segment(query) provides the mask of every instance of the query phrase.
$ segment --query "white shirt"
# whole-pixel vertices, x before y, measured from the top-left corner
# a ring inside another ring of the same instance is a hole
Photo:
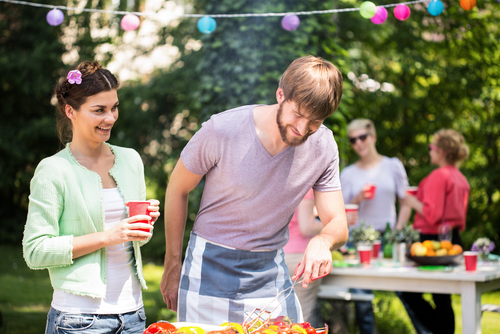
[[[132,242],[127,242],[112,246],[106,247],[107,256],[106,271],[106,298],[94,298],[86,296],[75,295],[70,293],[59,290],[54,290],[53,298],[51,306],[59,311],[68,312],[98,314],[120,314],[135,311],[143,306],[141,287],[138,278],[134,275],[133,266],[135,263],[133,253]],[[103,189],[103,204],[105,216],[105,230],[109,230],[126,218],[126,209],[124,201],[117,187],[109,189]]]

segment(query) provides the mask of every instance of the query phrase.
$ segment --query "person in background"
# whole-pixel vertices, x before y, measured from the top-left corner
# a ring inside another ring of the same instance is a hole
[[[83,62],[60,81],[55,90],[58,102],[58,115],[57,126],[61,142],[66,145],[64,149],[40,162],[31,181],[31,191],[23,241],[23,252],[27,265],[32,269],[48,269],[54,293],[44,333],[55,333],[81,331],[87,333],[142,333],[145,328],[145,317],[141,288],[147,289],[143,274],[140,247],[146,243],[152,235],[152,224],[135,223],[140,220],[148,220],[153,224],[159,216],[159,200],[150,200],[150,215],[127,216],[127,201],[145,200],[146,190],[142,160],[135,150],[111,145],[106,142],[118,117],[117,79],[97,62]],[[149,232],[139,231],[146,228]]]
[[[451,238],[451,243],[463,246],[459,232],[464,230],[466,225],[466,217],[470,188],[467,179],[459,170],[460,163],[468,158],[469,150],[462,135],[454,130],[450,129],[442,129],[435,133],[433,140],[429,147],[430,163],[439,167],[420,182],[416,196],[408,195],[403,205],[416,211],[413,228],[421,232],[420,237],[421,241],[428,240],[439,240],[440,226],[446,225],[452,227]],[[422,293],[402,292],[400,296],[405,305],[418,333],[451,334],[455,333],[455,321],[450,294],[432,294],[435,308],[422,298]],[[403,226],[398,224],[398,229]]]
[[[406,223],[409,218],[411,211],[408,207],[400,209],[399,216],[396,212],[396,199],[403,200],[408,186],[408,181],[405,169],[399,159],[386,157],[378,153],[376,147],[377,138],[375,127],[372,121],[368,119],[355,119],[349,123],[347,128],[348,138],[360,159],[342,170],[340,176],[344,203],[359,204],[357,222],[350,221],[350,225],[363,223],[374,228],[382,234],[388,221],[393,229],[398,224]],[[375,327],[372,302],[355,302],[356,320],[361,334],[374,333]],[[371,290],[354,289],[350,290],[357,293],[371,293]],[[371,199],[370,190],[371,185],[376,186],[375,195]]]
[[[289,241],[283,248],[285,255],[285,261],[288,267],[291,276],[295,275],[295,269],[302,259],[306,248],[311,238],[320,233],[324,225],[317,218],[317,213],[315,209],[314,194],[313,189],[310,189],[295,211],[289,225]],[[310,283],[307,288],[296,287],[295,292],[301,305],[305,323],[308,322],[314,327],[320,327],[318,316],[315,312],[318,291],[321,283],[321,278]]]

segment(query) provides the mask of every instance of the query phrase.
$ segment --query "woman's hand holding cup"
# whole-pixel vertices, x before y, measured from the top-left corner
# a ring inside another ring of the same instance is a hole
[[[152,236],[151,229],[152,231],[153,227],[150,223],[145,223],[153,219],[148,215],[136,215],[125,219],[110,229],[104,232],[107,234],[107,238],[106,246],[111,246],[130,241],[145,241]]]

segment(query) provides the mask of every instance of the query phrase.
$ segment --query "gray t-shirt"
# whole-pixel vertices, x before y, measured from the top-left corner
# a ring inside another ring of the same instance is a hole
[[[353,164],[343,169],[340,175],[343,196],[345,203],[350,203],[353,198],[358,195],[364,186],[368,183],[376,185],[375,197],[371,200],[365,200],[360,203],[359,208],[357,226],[363,220],[367,226],[373,226],[376,230],[383,231],[388,221],[393,229],[396,223],[396,206],[395,208],[396,195],[400,198],[404,198],[408,183],[406,172],[402,163],[396,158],[389,158],[384,156],[380,163],[375,167],[368,169],[361,169]]]
[[[271,156],[263,146],[257,134],[253,114],[254,105],[232,109],[212,116],[192,138],[181,153],[181,157],[186,168],[191,172],[198,175],[206,175],[205,187],[199,210],[193,229],[194,233],[213,242],[243,250],[275,250],[284,246],[288,240],[288,224],[296,208],[309,189],[327,192],[340,190],[338,162],[338,148],[331,131],[323,125],[303,144],[297,147],[288,147],[275,156]]]

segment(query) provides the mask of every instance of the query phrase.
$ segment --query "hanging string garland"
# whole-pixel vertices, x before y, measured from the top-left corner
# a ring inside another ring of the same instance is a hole
[[[291,15],[285,15],[282,20],[281,23],[282,26],[284,30],[291,31],[297,29],[300,23],[300,20],[298,16],[294,14],[289,14]]]
[[[216,20],[209,16],[204,16],[198,20],[197,25],[199,31],[205,34],[209,34],[213,32],[216,28]]]
[[[436,16],[440,15],[443,11],[444,10],[444,6],[442,2],[439,0],[434,0],[430,2],[427,8],[428,11],[431,15]]]
[[[58,9],[53,9],[47,13],[46,19],[50,26],[57,26],[61,24],[64,20],[64,15],[62,11]]]
[[[373,2],[369,1],[364,1],[360,6],[359,11],[360,9],[360,14],[363,18],[368,19],[370,19],[375,15],[376,11],[376,6]]]
[[[385,22],[388,16],[388,12],[386,8],[378,6],[377,7],[375,14],[371,19],[371,21],[375,24],[379,25]]]
[[[409,18],[411,11],[408,6],[407,6],[403,4],[398,4],[394,9],[394,14],[397,19],[403,21]]]
[[[344,12],[360,11],[361,16],[367,19],[371,19],[373,23],[378,25],[384,23],[387,19],[387,8],[394,7],[394,14],[397,19],[403,21],[409,18],[411,11],[407,5],[429,2],[428,9],[429,14],[435,16],[440,15],[444,9],[443,3],[439,0],[416,0],[402,3],[377,6],[371,1],[364,1],[359,8],[350,8],[308,11],[285,13],[254,13],[232,14],[213,14],[209,16],[201,14],[184,14],[176,16],[179,18],[199,18],[197,26],[200,31],[205,34],[211,34],[215,29],[217,24],[214,18],[258,17],[270,17],[283,16],[281,23],[283,29],[290,31],[297,29],[300,23],[299,15],[305,15],[328,14]],[[148,13],[106,10],[89,8],[79,8],[64,6],[58,6],[15,0],[0,0],[2,2],[52,9],[47,14],[46,21],[53,26],[59,26],[64,20],[64,15],[60,9],[81,12],[93,12],[120,15],[124,15],[121,21],[121,28],[128,31],[137,29],[141,23],[140,16],[153,16],[158,14],[152,12]],[[476,0],[460,0],[460,4],[463,9],[467,11],[473,9],[476,5]]]
[[[460,4],[463,9],[468,11],[469,10],[470,10],[476,6],[476,0],[460,0]]]
[[[122,29],[126,31],[130,31],[134,30],[138,28],[140,24],[140,21],[139,17],[133,14],[128,14],[124,16],[121,21],[121,25]]]

